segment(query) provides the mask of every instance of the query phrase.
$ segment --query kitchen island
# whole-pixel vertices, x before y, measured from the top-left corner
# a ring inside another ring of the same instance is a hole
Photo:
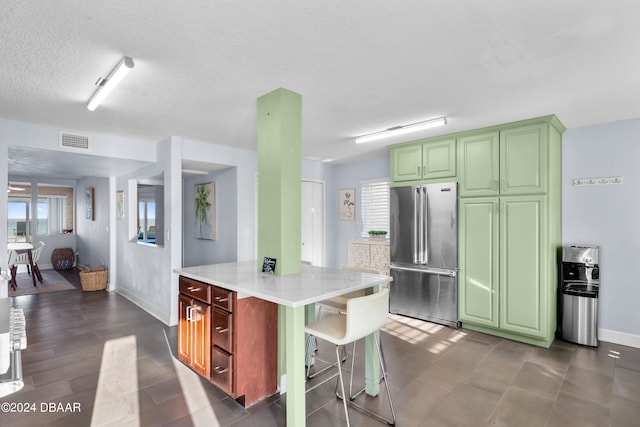
[[[174,270],[180,276],[235,292],[238,299],[253,297],[266,301],[278,304],[284,308],[284,326],[286,368],[287,416],[287,426],[305,426],[305,338],[304,334],[305,318],[305,306],[347,293],[363,289],[369,289],[390,282],[393,278],[386,276],[313,266],[303,264],[299,273],[283,276],[279,276],[261,272],[258,261],[237,262],[189,267]],[[373,340],[367,338],[367,377],[366,386],[368,395],[377,395],[379,390],[377,370],[380,368],[373,361]]]

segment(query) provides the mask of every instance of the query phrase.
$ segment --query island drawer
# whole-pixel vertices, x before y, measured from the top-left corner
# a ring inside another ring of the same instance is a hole
[[[180,277],[179,284],[179,292],[183,294],[211,305],[211,288],[213,287],[207,284],[184,277]]]
[[[212,327],[212,344],[221,348],[230,353],[232,353],[232,338],[233,334],[232,327],[233,327],[232,314],[225,311],[217,307],[213,308]]]
[[[212,304],[223,309],[232,312],[232,300],[233,292],[225,289],[214,286],[211,286],[212,298]]]
[[[212,350],[212,358],[211,381],[219,387],[225,392],[229,394],[233,394],[232,384],[233,356],[213,345]]]

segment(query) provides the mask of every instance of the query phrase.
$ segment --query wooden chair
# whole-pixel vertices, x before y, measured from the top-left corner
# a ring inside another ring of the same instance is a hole
[[[31,272],[31,262],[28,251],[16,251],[17,256],[12,268],[12,275],[14,279],[19,265],[25,265],[28,273],[32,276],[34,286],[36,286],[36,280],[35,276]]]
[[[37,263],[40,257],[42,251],[45,245],[44,241],[40,241],[33,245],[32,254],[32,264],[33,270],[32,274],[35,274],[38,280],[42,283],[43,281],[42,276]]]
[[[16,277],[16,273],[17,267],[14,267],[16,262],[17,258],[18,255],[16,251],[9,249],[8,252],[8,268],[10,272],[11,277],[10,278],[10,283],[13,290],[17,289]]]

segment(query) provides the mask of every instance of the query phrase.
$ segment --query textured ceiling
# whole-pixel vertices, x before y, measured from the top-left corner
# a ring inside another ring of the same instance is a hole
[[[636,0],[603,2],[520,0],[451,1],[415,0],[387,2],[328,0],[323,1],[263,0],[226,1],[200,0],[181,2],[161,0],[107,1],[66,0],[62,2],[3,0],[0,18],[0,117],[57,126],[61,129],[124,135],[156,141],[171,135],[256,150],[256,98],[281,86],[303,95],[302,151],[305,158],[342,160],[379,151],[390,142],[355,145],[352,137],[394,126],[446,115],[450,125],[415,135],[430,136],[555,113],[568,128],[640,117],[640,57],[637,53],[640,40],[640,3]],[[133,57],[136,68],[94,113],[85,108],[98,77],[105,77],[123,55]]]

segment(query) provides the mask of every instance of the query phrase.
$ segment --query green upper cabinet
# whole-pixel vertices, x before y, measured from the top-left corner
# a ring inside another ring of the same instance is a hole
[[[500,153],[499,144],[499,132],[491,132],[463,137],[459,139],[459,149],[458,147],[460,171],[459,191],[460,197],[479,196],[497,196],[499,193],[499,157]]]
[[[547,189],[547,155],[548,147],[546,134],[547,124],[543,123],[504,130],[500,132],[500,195],[508,195],[545,193]]]
[[[456,175],[456,139],[448,139],[446,140],[435,140],[423,144],[422,163],[423,167],[422,174],[422,179],[431,179],[453,177]]]
[[[393,181],[405,181],[420,180],[422,176],[421,174],[422,160],[422,144],[415,144],[413,145],[399,147],[392,150],[392,177]]]
[[[393,147],[391,151],[392,165],[392,180],[395,182],[416,181],[452,177],[456,176],[456,139],[435,139],[437,140],[420,141],[407,145]]]
[[[539,123],[492,132],[473,134],[459,138],[460,190],[460,197],[530,194],[546,193],[547,189],[547,167],[548,149],[546,123]]]

